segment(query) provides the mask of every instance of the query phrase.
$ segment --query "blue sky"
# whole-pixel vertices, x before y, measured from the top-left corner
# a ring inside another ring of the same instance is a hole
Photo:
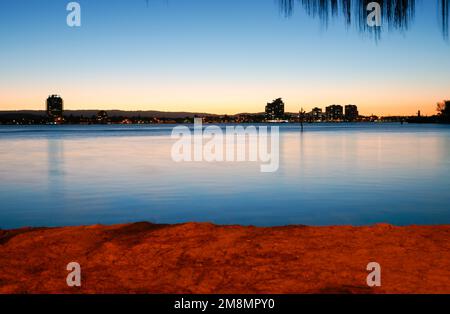
[[[79,0],[82,11],[82,27],[73,29],[66,25],[67,0],[0,0],[0,36],[2,43],[0,53],[0,110],[41,109],[48,94],[55,93],[62,94],[67,109],[123,109],[214,112],[219,113],[253,112],[262,111],[266,102],[278,97],[284,97],[289,111],[298,111],[302,106],[307,110],[315,106],[356,103],[363,114],[413,114],[419,110],[433,115],[436,102],[450,97],[450,43],[442,39],[435,0],[420,1],[413,24],[407,32],[384,32],[380,41],[376,42],[368,34],[362,34],[352,27],[345,26],[342,20],[333,21],[325,28],[318,20],[308,17],[299,6],[293,16],[288,19],[281,13],[275,0],[150,0],[147,7],[145,0]]]

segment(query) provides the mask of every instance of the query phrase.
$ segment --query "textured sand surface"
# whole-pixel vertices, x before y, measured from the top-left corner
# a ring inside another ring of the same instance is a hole
[[[275,228],[264,228],[233,226],[219,226],[208,224],[154,225],[147,222],[127,225],[28,229],[0,231],[0,293],[450,293],[450,226],[429,226],[395,227],[388,225],[379,225],[368,227],[316,227],[294,226]],[[82,288],[69,288],[66,284],[66,264],[77,261],[82,267]],[[374,261],[382,266],[382,288],[370,288],[366,286],[367,264]]]

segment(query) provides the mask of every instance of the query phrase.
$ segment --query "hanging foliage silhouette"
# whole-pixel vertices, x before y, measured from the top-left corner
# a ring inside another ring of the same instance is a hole
[[[286,16],[291,16],[294,10],[296,3],[305,10],[307,14],[313,17],[318,17],[324,24],[328,24],[330,18],[339,16],[344,18],[347,25],[355,24],[360,30],[372,32],[379,34],[381,28],[375,28],[367,26],[367,5],[375,0],[278,0],[281,9]],[[382,11],[383,29],[386,25],[388,29],[407,30],[414,16],[416,7],[416,0],[378,0],[377,2],[381,5]],[[449,16],[449,4],[450,0],[438,0],[443,37],[448,39],[449,33],[448,14]]]

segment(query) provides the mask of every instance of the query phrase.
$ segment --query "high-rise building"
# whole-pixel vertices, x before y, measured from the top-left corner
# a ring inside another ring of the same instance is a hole
[[[345,119],[348,121],[355,121],[358,119],[359,115],[358,109],[356,105],[346,105],[345,108]]]
[[[63,116],[63,100],[60,96],[56,95],[52,95],[50,96],[49,96],[46,103],[47,107],[47,115],[56,122],[56,121],[61,120],[62,120]]]
[[[268,103],[265,108],[266,118],[269,120],[277,120],[284,119],[285,116],[284,103],[281,98],[279,98],[270,103]]]
[[[340,105],[332,105],[327,107],[326,108],[326,116],[328,120],[333,121],[338,121],[343,120],[344,116],[343,111],[343,107]]]
[[[321,121],[323,117],[323,113],[321,108],[315,107],[317,108],[313,108],[309,115],[313,121]]]

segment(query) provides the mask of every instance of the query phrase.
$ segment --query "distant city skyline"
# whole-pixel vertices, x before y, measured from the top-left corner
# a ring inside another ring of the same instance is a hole
[[[132,109],[110,108],[63,108],[63,100],[60,95],[54,94],[50,94],[46,100],[43,108],[31,109],[27,108],[21,109],[0,110],[0,112],[35,112],[43,111],[47,112],[47,116],[59,118],[63,118],[63,111],[75,112],[80,111],[97,111],[106,115],[108,111],[139,112],[155,112],[180,113],[184,112],[194,114],[208,114],[220,116],[228,115],[233,116],[243,114],[258,115],[256,114],[265,115],[268,120],[275,119],[280,119],[285,114],[297,114],[304,113],[314,115],[325,114],[327,110],[338,110],[338,116],[342,115],[342,117],[347,116],[347,110],[353,119],[359,116],[364,117],[376,116],[381,117],[389,117],[400,116],[409,117],[422,114],[421,109],[411,114],[394,114],[380,115],[374,112],[367,114],[360,114],[358,105],[352,104],[340,104],[336,103],[325,105],[326,106],[302,107],[295,111],[285,110],[285,103],[282,96],[266,104],[264,108],[261,104],[261,110],[251,111],[241,111],[232,113],[222,112],[217,113],[209,111],[203,111],[181,110],[177,111],[149,109]],[[435,111],[429,116],[439,115],[439,105],[449,100],[443,100],[435,104]],[[335,116],[334,112],[331,116]],[[55,110],[58,112],[56,115]]]
[[[302,108],[309,110],[316,107],[324,108],[333,104],[357,104],[361,115],[414,115],[420,110],[423,115],[435,115],[437,102],[449,98],[450,74],[450,43],[443,40],[437,23],[438,9],[435,1],[425,1],[418,3],[415,20],[407,32],[384,32],[379,42],[337,21],[332,20],[326,29],[316,20],[298,9],[289,19],[278,11],[278,4],[273,0],[222,1],[193,0],[149,1],[148,8],[144,1],[79,1],[82,7],[82,25],[79,29],[65,26],[67,1],[16,0],[0,2],[0,34],[4,47],[0,52],[0,110],[43,110],[48,94],[63,95],[65,110],[102,109],[206,112],[214,114],[259,113],[268,100],[282,97],[286,105],[286,112],[297,112]]]

